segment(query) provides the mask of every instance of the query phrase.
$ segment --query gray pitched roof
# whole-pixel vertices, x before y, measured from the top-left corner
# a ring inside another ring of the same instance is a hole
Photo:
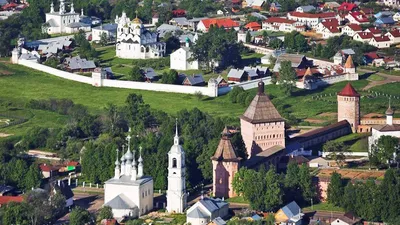
[[[105,24],[92,28],[92,30],[103,30],[111,32],[115,32],[117,30],[118,24],[117,24],[111,23],[113,24]]]
[[[51,19],[46,22],[48,23],[50,27],[58,27],[54,19]]]
[[[193,85],[200,84],[205,82],[203,76],[200,74],[195,74],[197,75],[190,76],[186,76],[186,79],[184,80],[188,79],[191,85]]]
[[[148,79],[153,79],[158,76],[154,70],[153,68],[143,68],[142,71],[143,69],[144,76]]]
[[[309,12],[316,9],[314,6],[310,5],[305,5],[307,6],[299,6],[299,8],[302,8],[304,12]]]
[[[66,26],[72,28],[89,27],[90,25],[90,24],[79,22],[73,22],[75,23],[71,23]]]
[[[78,56],[70,58],[68,58],[64,59],[67,64],[69,69],[73,70],[78,69],[91,69],[96,68],[94,61],[87,61],[86,59],[82,59]]]
[[[176,22],[176,24],[183,26],[185,26],[189,25],[189,23],[186,17],[178,17],[170,19]]]
[[[199,201],[209,212],[213,212],[223,207],[228,204],[227,202],[223,201],[220,199],[204,198]]]
[[[120,194],[108,202],[103,205],[109,206],[114,209],[134,209],[139,207],[124,194]]]
[[[208,216],[204,213],[197,207],[198,208],[196,208],[189,213],[188,212],[187,217],[194,218],[208,218]]]
[[[286,205],[287,206],[282,207],[282,210],[289,219],[290,219],[299,214],[300,212],[301,214],[301,209],[295,201],[293,201]]]
[[[240,69],[231,69],[228,74],[228,78],[239,78],[239,79],[244,75],[245,71]]]
[[[213,222],[217,225],[226,225],[226,222],[220,217],[215,218],[212,222]]]

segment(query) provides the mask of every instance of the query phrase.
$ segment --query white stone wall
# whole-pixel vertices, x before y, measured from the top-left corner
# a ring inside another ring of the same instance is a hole
[[[88,84],[95,86],[102,87],[100,86],[132,89],[167,92],[187,94],[194,94],[200,92],[205,96],[214,97],[218,97],[218,89],[217,84],[209,83],[207,87],[201,87],[177,85],[153,83],[126,81],[105,79],[101,79],[99,75],[93,78],[79,75],[63,71],[34,62],[25,60],[18,60],[18,64],[44,72],[66,79]]]
[[[368,157],[368,152],[343,152],[343,155],[348,156],[353,156],[364,157]],[[330,155],[331,154],[333,153],[331,152],[322,152],[322,154],[319,154],[324,158]]]

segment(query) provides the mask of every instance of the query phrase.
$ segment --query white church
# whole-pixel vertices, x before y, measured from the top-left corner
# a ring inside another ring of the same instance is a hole
[[[166,43],[158,41],[158,34],[150,31],[145,28],[141,20],[137,17],[131,21],[127,16],[125,12],[123,12],[121,17],[116,16],[115,23],[118,25],[117,30],[116,56],[120,58],[133,59],[138,59],[159,58],[164,57],[166,53]]]
[[[46,21],[43,27],[43,32],[50,34],[69,33],[75,33],[81,30],[86,32],[91,31],[91,26],[92,25],[80,22],[80,18],[85,16],[81,10],[81,15],[75,12],[74,5],[72,2],[70,5],[70,11],[67,13],[65,0],[60,0],[60,6],[58,12],[54,10],[54,6],[53,2],[51,3],[50,12],[46,14]]]
[[[149,212],[153,209],[153,181],[152,177],[144,176],[143,171],[143,160],[141,156],[141,147],[139,152],[138,165],[136,162],[135,151],[131,152],[130,145],[131,135],[127,136],[128,145],[126,153],[119,160],[117,149],[117,158],[115,162],[115,168],[114,177],[105,182],[105,194],[104,205],[112,208],[114,218],[121,220],[126,217],[137,218]],[[179,142],[178,129],[176,124],[176,133],[174,139],[174,144],[171,148],[168,154],[168,179],[167,202],[167,211],[170,213],[183,213],[187,205],[187,197],[185,179],[185,154],[183,149]]]
[[[185,41],[185,47],[182,47],[170,54],[170,67],[171,69],[180,70],[198,70],[199,68],[199,61],[197,60],[192,60],[191,62],[192,52],[190,49],[190,40],[187,38]]]
[[[105,194],[104,201],[106,206],[111,206],[113,214],[116,219],[122,219],[125,217],[131,217],[136,218],[147,213],[153,209],[153,181],[152,177],[144,176],[143,171],[143,160],[141,156],[141,148],[137,166],[136,162],[135,151],[131,152],[130,147],[130,142],[131,136],[127,135],[128,144],[127,151],[121,158],[121,162],[119,162],[117,150],[117,158],[115,162],[115,172],[114,177],[105,182]]]

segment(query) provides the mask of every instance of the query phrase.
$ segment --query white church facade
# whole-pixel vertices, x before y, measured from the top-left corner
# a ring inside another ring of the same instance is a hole
[[[92,25],[80,22],[80,18],[84,16],[82,11],[81,15],[75,12],[74,5],[72,2],[70,5],[70,11],[67,13],[65,0],[60,0],[60,6],[58,12],[54,10],[54,5],[55,4],[51,3],[50,12],[46,14],[46,21],[43,27],[43,32],[50,34],[69,33],[75,33],[81,30],[87,32],[91,30],[91,26]]]
[[[167,212],[172,213],[183,213],[186,207],[187,203],[187,196],[185,180],[186,178],[185,155],[184,151],[182,147],[179,143],[178,128],[176,124],[176,134],[174,138],[174,144],[171,148],[168,154],[168,179],[167,202]]]
[[[136,165],[135,151],[131,152],[130,147],[130,141],[131,137],[129,134],[127,138],[128,142],[128,147],[126,153],[121,158],[121,162],[119,162],[118,155],[115,163],[115,172],[114,177],[105,182],[105,194],[104,198],[105,206],[111,206],[113,214],[115,219],[122,219],[125,217],[129,217],[136,218],[149,212],[153,209],[153,181],[152,177],[146,176],[143,175],[143,160],[141,156],[141,148],[138,160],[138,165]]]
[[[118,26],[117,31],[116,56],[120,58],[133,59],[138,59],[159,58],[164,57],[166,53],[166,43],[158,41],[158,34],[150,31],[146,29],[143,25],[142,21],[137,17],[131,21],[127,16],[125,12],[123,12],[121,17],[116,16],[115,22]]]

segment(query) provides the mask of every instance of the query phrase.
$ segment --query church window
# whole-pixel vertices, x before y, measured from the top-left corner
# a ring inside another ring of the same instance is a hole
[[[142,198],[144,198],[144,192],[142,192]]]
[[[142,48],[141,46],[141,52],[143,53],[145,51],[143,46]]]
[[[176,168],[177,166],[177,159],[175,158],[173,158],[172,163],[172,168]]]
[[[149,47],[146,47],[146,53],[150,52],[149,51]]]

